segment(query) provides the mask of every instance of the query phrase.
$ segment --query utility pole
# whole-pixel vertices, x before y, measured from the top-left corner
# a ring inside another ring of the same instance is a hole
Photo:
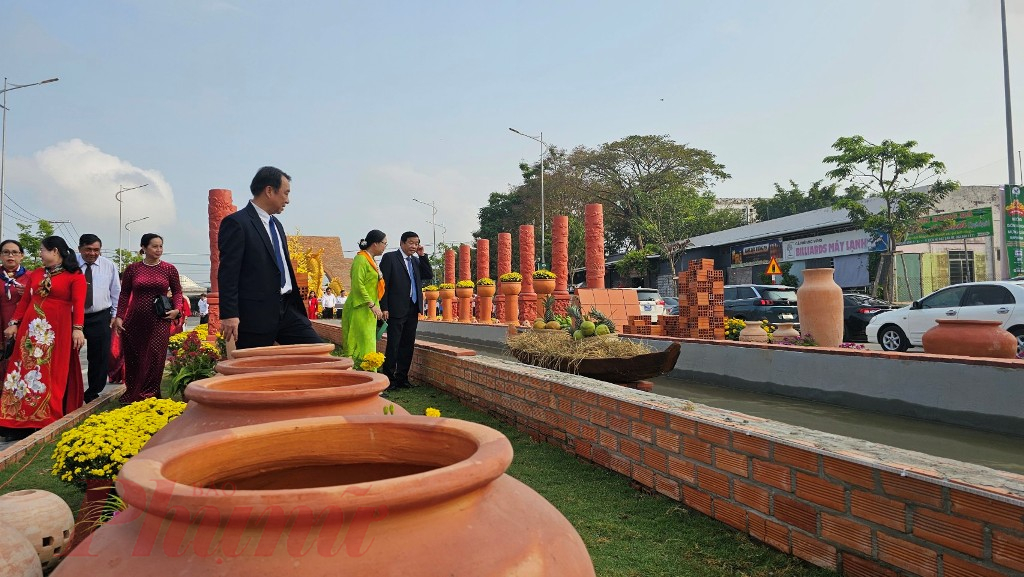
[[[148,186],[149,183],[125,189],[123,185],[119,186],[119,191],[115,194],[115,198],[119,204],[119,210],[118,233],[119,238],[118,243],[119,254],[123,247],[123,234],[121,231],[123,219],[122,220],[123,208],[123,201],[122,196],[123,192],[139,189]]]

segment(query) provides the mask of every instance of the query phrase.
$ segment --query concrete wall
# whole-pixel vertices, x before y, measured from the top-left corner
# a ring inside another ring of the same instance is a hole
[[[673,341],[681,342],[682,352],[670,376],[731,388],[774,394],[889,414],[907,416],[1013,435],[1024,435],[1024,360],[973,359],[914,353],[893,353],[753,344],[728,341],[705,341],[654,337],[642,340],[657,350],[663,350]],[[420,322],[419,334],[425,338],[439,337],[496,347],[504,346],[507,330],[503,326],[465,325],[454,323]]]

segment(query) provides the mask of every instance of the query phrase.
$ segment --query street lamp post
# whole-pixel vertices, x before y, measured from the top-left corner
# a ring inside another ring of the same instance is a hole
[[[123,201],[122,196],[123,192],[129,191],[142,188],[148,186],[149,183],[129,188],[124,188],[123,185],[119,186],[119,191],[115,194],[115,198],[119,204],[119,221],[118,233],[119,235],[118,248],[119,253],[123,248],[123,234],[120,229],[121,229],[123,206]],[[125,225],[126,231],[127,229],[127,225]]]
[[[436,248],[437,244],[436,239],[436,224],[435,220],[437,212],[436,204],[433,200],[429,203],[414,198],[412,199],[416,202],[432,208],[432,216],[431,220],[433,237],[432,256],[436,256]]]
[[[540,171],[541,212],[541,245],[540,256],[541,268],[546,268],[545,255],[545,231],[546,227],[545,212],[544,183],[544,157],[548,147],[547,143],[543,141],[543,132],[537,137],[526,134],[510,127],[509,130],[520,135],[536,141],[541,144]]]
[[[3,95],[2,114],[2,126],[0,138],[0,171],[0,238],[4,238],[3,229],[3,223],[4,219],[3,210],[3,205],[5,196],[4,183],[4,173],[6,138],[6,114],[8,110],[7,103],[7,92],[19,89],[59,81],[57,77],[34,83],[21,85],[10,83],[6,77],[4,79],[4,89],[0,91]]]

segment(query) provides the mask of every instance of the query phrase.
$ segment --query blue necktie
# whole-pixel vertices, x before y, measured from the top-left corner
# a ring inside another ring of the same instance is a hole
[[[416,304],[417,300],[416,294],[418,293],[416,285],[412,262],[412,256],[406,257],[407,269],[409,274],[410,280],[410,297],[412,302]]]
[[[270,231],[273,247],[275,254],[275,261],[280,273],[280,287],[283,288],[286,283],[285,269],[282,256],[280,236],[277,227],[278,220],[272,215],[270,217]]]

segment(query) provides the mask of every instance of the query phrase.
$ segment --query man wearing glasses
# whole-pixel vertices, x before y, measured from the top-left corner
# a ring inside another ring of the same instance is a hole
[[[83,331],[86,340],[88,372],[88,386],[84,395],[84,401],[88,403],[96,399],[107,383],[108,369],[108,361],[111,345],[111,327],[117,311],[117,304],[120,293],[120,281],[117,269],[113,262],[100,254],[102,243],[98,236],[86,233],[80,236],[78,262],[86,278],[87,286],[85,302],[85,319]]]

